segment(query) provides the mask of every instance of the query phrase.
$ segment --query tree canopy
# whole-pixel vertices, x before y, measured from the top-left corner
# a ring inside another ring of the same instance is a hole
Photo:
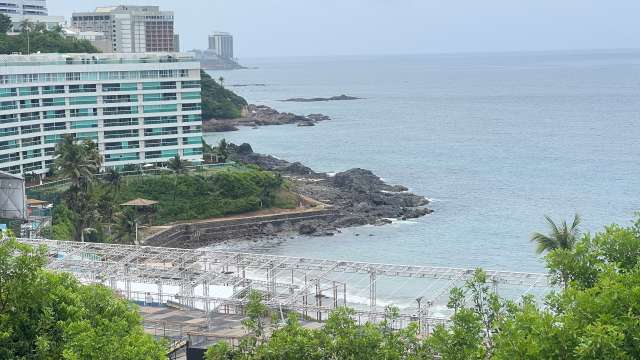
[[[140,316],[133,305],[116,297],[111,290],[99,285],[83,285],[67,274],[54,274],[43,269],[47,261],[45,248],[33,248],[10,239],[0,242],[0,359],[67,359],[72,360],[97,359],[113,360],[166,359],[166,347],[144,333]]]
[[[0,53],[5,54],[20,53],[24,54],[41,52],[42,53],[95,53],[100,52],[88,41],[64,36],[61,28],[57,28],[49,31],[43,23],[37,23],[23,22],[21,25],[22,29],[18,34],[9,36],[7,33],[11,28],[11,19],[4,14],[0,14]]]
[[[202,110],[202,115],[205,120],[216,118],[219,119],[228,119],[237,118],[241,116],[243,108],[248,105],[246,100],[233,92],[225,88],[204,71],[201,71]]]
[[[388,320],[380,324],[357,325],[349,309],[344,308],[334,311],[325,325],[317,330],[302,328],[295,314],[291,314],[284,327],[273,326],[273,334],[267,339],[261,337],[247,325],[248,337],[235,349],[222,342],[210,348],[207,354],[207,360],[231,359],[254,360],[261,359],[376,359],[509,360],[514,359],[553,360],[640,359],[640,221],[640,217],[630,226],[611,225],[595,235],[587,234],[576,241],[573,247],[550,249],[545,259],[553,283],[566,285],[543,299],[526,296],[517,301],[505,300],[492,291],[491,281],[480,268],[464,287],[452,289],[448,306],[454,311],[449,325],[438,325],[428,337],[419,337],[415,324],[401,330],[394,330],[388,327],[395,311],[388,307]]]

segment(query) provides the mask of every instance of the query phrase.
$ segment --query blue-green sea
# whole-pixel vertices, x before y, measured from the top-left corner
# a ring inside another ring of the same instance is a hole
[[[579,212],[584,218],[583,231],[595,231],[612,222],[629,223],[640,204],[640,51],[610,51],[308,58],[244,59],[240,62],[252,69],[211,73],[216,77],[224,76],[226,85],[253,103],[269,105],[279,110],[303,114],[324,113],[334,119],[314,127],[274,126],[206,136],[212,143],[223,137],[235,143],[250,142],[256,151],[307,164],[318,171],[335,172],[357,167],[370,169],[390,183],[399,183],[431,199],[435,213],[424,218],[385,226],[348,229],[333,237],[293,237],[275,241],[251,241],[220,245],[219,248],[321,258],[333,258],[390,263],[484,268],[523,271],[544,271],[544,266],[528,239],[533,231],[545,230],[544,214],[561,220]],[[278,101],[293,97],[327,97],[342,94],[357,96],[363,100],[314,103],[294,103]],[[239,84],[265,84],[261,86],[232,87]]]

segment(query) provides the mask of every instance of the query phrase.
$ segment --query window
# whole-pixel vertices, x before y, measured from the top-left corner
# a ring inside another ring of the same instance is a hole
[[[137,84],[135,83],[116,83],[114,84],[103,84],[102,87],[103,92],[108,92],[127,91],[137,91]]]
[[[27,134],[34,133],[42,131],[41,130],[40,124],[37,124],[33,125],[21,126],[21,133],[23,134]]]
[[[105,161],[108,162],[125,161],[138,160],[139,158],[139,153],[125,153],[123,154],[106,154],[105,157]]]
[[[183,118],[183,122],[201,122],[202,120],[202,116],[199,114],[192,114],[188,115],[184,115]]]
[[[88,132],[86,133],[77,133],[76,135],[76,139],[79,141],[89,140],[94,141],[94,142],[98,140],[98,133],[96,132]]]
[[[41,162],[35,162],[31,163],[25,164],[23,166],[23,172],[31,172],[42,169],[42,165]],[[39,157],[42,155],[38,154],[38,155],[34,157]]]
[[[116,107],[104,108],[103,111],[103,115],[118,115],[137,114],[138,110],[137,106],[127,106],[125,107]]]
[[[85,96],[81,97],[74,97],[69,99],[70,106],[71,105],[78,105],[93,104],[97,104],[97,97],[93,96]]]
[[[71,109],[70,112],[70,117],[82,117],[97,116],[97,109],[93,108],[87,108],[83,109]]]
[[[15,114],[12,114],[0,115],[0,124],[10,123],[13,122],[17,122],[18,120],[18,115],[14,113]]]
[[[42,155],[41,149],[32,149],[34,150],[22,151],[22,158],[25,159],[30,159],[35,158],[43,156]]]
[[[135,126],[138,125],[138,119],[134,118],[121,118],[117,119],[110,119],[104,120],[104,126],[107,127],[131,126]]]
[[[176,82],[146,82],[148,83],[143,83],[143,90],[165,90],[176,89]]]
[[[23,87],[18,89],[20,97],[21,96],[30,96],[39,95],[39,91],[38,87]]]
[[[9,101],[5,102],[0,102],[0,111],[5,110],[13,110],[17,109],[17,105],[15,101]]]
[[[13,97],[17,96],[17,92],[15,88],[3,88],[5,89],[0,89],[0,97]]]
[[[54,144],[58,143],[63,140],[63,135],[59,134],[57,135],[46,135],[45,138],[45,144]]]
[[[18,152],[14,152],[16,153],[4,154],[0,155],[0,163],[9,162],[19,161],[20,159],[20,153]]]
[[[177,100],[177,96],[176,93],[159,93],[155,94],[146,94],[142,97],[144,102],[163,101],[173,101]]]
[[[97,128],[98,126],[97,121],[95,120],[89,120],[85,121],[76,121],[71,123],[71,129],[78,129],[93,128]]]
[[[43,113],[44,115],[44,119],[52,119],[65,118],[66,116],[65,110],[56,110],[54,111],[47,111]]]
[[[45,107],[61,106],[65,106],[65,98],[45,98],[47,99],[42,99],[42,106]]]
[[[195,145],[202,144],[202,137],[186,137],[182,139],[184,145]]]
[[[162,128],[144,129],[144,135],[147,136],[159,136],[170,135],[174,135],[178,133],[178,129],[175,127],[169,127],[167,128]]]
[[[19,146],[17,140],[12,140],[8,141],[0,141],[0,150],[6,150],[16,148],[20,147]]]
[[[45,95],[59,94],[63,94],[65,93],[65,89],[63,85],[58,85],[60,86],[46,86],[42,88],[42,94]],[[74,86],[78,86],[80,85],[76,85]]]
[[[177,116],[165,116],[161,117],[152,117],[144,118],[144,125],[149,125],[166,124],[177,123]]]
[[[201,104],[197,103],[198,104],[182,104],[182,111],[200,111],[201,109]]]
[[[108,104],[115,103],[133,103],[137,102],[137,95],[109,95],[103,97],[103,102]]]
[[[70,85],[69,88],[69,92],[72,93],[95,93],[97,90],[97,86],[94,84],[84,84],[82,85]]]
[[[186,92],[181,94],[181,98],[184,100],[201,99],[201,93],[199,92]]]
[[[138,137],[139,135],[138,129],[130,129],[126,130],[122,130],[106,131],[103,136],[107,139],[120,138],[134,137]]]
[[[33,112],[31,113],[24,113],[20,114],[20,120],[24,122],[29,121],[40,120],[40,113],[38,112]]]
[[[200,81],[183,81],[181,87],[184,89],[196,88],[200,88],[201,86]]]
[[[58,122],[54,123],[49,123],[42,125],[44,126],[44,130],[45,132],[50,131],[54,131],[65,130],[66,128],[66,123],[64,122]]]
[[[201,126],[186,126],[184,127],[183,128],[183,133],[185,134],[198,133],[202,133]]]
[[[144,106],[144,113],[149,113],[168,112],[176,112],[177,110],[177,105],[175,104],[167,104],[163,105],[152,105]]]
[[[139,148],[139,142],[137,141],[125,141],[123,142],[116,142],[106,143],[105,146],[105,150],[116,150],[131,149],[135,149]]]
[[[36,108],[40,106],[40,100],[38,99],[32,99],[28,100],[21,100],[19,101],[21,109]]]
[[[203,152],[202,148],[193,148],[191,149],[184,149],[183,153],[185,157],[186,156],[193,156],[202,155]]]
[[[31,138],[26,138],[21,140],[22,144],[22,147],[34,146],[41,145],[41,138],[39,137],[33,137]]]
[[[154,147],[171,146],[177,146],[178,144],[178,140],[174,138],[170,139],[160,139],[146,140],[145,143],[145,147],[150,148]]]

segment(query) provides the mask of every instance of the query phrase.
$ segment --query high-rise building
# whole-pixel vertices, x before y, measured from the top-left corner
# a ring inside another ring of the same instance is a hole
[[[177,155],[191,161],[198,162],[202,160],[202,128],[200,82],[200,65],[191,55],[172,53],[152,54],[58,54],[6,55],[0,56],[0,170],[15,174],[46,173],[53,163],[55,147],[64,134],[71,134],[78,140],[89,139],[97,143],[104,160],[104,167],[122,167],[129,164],[162,163]]]
[[[46,4],[46,0],[2,0],[0,3],[0,13],[10,15],[40,15],[44,16],[48,15]]]
[[[96,32],[102,32],[111,42],[111,51],[121,53],[172,52],[177,50],[174,34],[174,14],[170,11],[161,11],[158,6],[120,6],[98,8],[93,12],[73,13],[71,24],[73,28],[81,32],[91,31]]]
[[[214,32],[214,34],[209,36],[209,50],[214,51],[217,56],[223,59],[230,60],[234,58],[234,50],[233,37],[231,34],[224,32]]]

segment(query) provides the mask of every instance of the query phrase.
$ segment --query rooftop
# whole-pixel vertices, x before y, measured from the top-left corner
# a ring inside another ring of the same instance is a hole
[[[54,65],[78,65],[119,64],[142,63],[162,63],[185,62],[196,62],[194,54],[190,53],[106,53],[84,54],[67,54],[49,53],[47,54],[38,54],[22,55],[18,54],[10,55],[0,55],[0,66],[31,66]]]

